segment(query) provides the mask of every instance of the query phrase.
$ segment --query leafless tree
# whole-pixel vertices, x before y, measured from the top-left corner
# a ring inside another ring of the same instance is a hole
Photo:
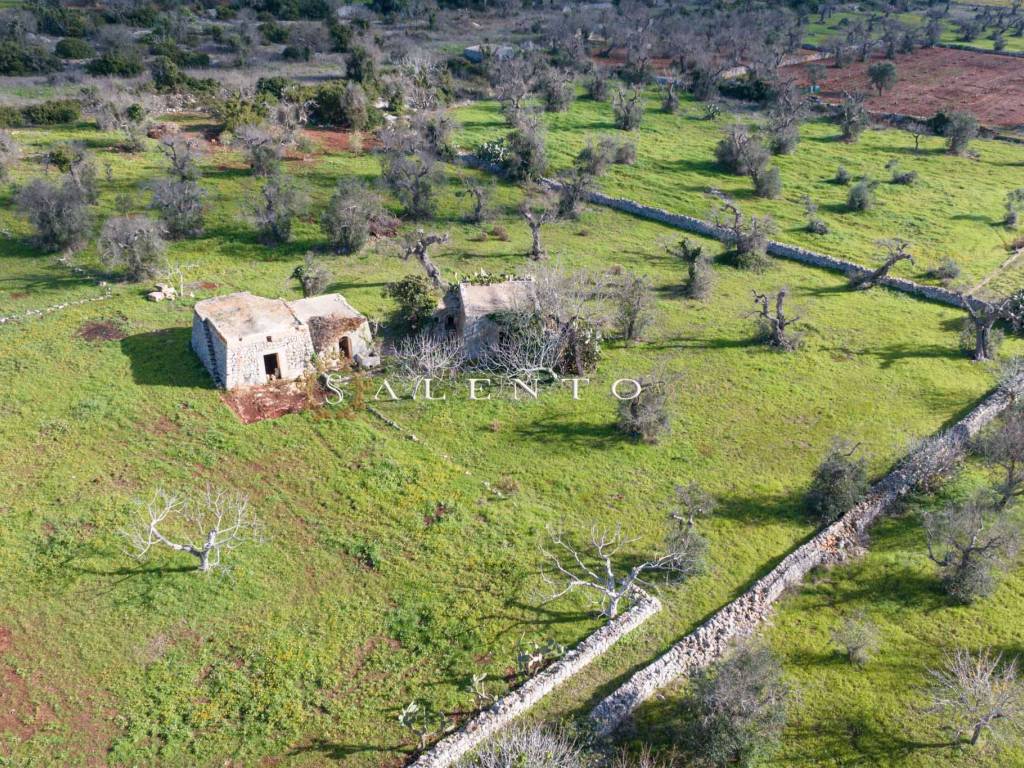
[[[523,111],[526,100],[535,89],[538,72],[538,64],[531,56],[522,55],[503,59],[490,58],[488,70],[489,79],[496,98],[501,104],[509,124],[514,124]]]
[[[234,144],[242,149],[247,156],[251,171],[254,175],[264,177],[272,175],[278,172],[284,147],[290,142],[290,138],[282,132],[268,125],[259,126],[249,124],[239,127],[235,135]]]
[[[998,741],[1020,736],[1024,722],[1024,684],[1020,681],[1017,658],[1004,662],[1002,654],[986,649],[975,655],[962,648],[947,656],[943,668],[928,670],[933,682],[929,697],[931,701],[929,712],[940,717],[944,728],[952,731],[954,742],[959,743],[965,740],[972,746],[978,745],[986,733]]]
[[[547,253],[541,242],[541,230],[542,226],[557,219],[558,211],[556,203],[552,200],[550,195],[543,193],[535,193],[527,196],[520,208],[520,212],[530,228],[531,234],[531,249],[528,255],[531,260],[539,261],[547,258]]]
[[[438,158],[449,158],[453,156],[452,141],[458,125],[452,115],[446,110],[419,111],[412,117],[412,127],[419,136],[420,146]]]
[[[990,301],[974,296],[966,296],[964,304],[969,316],[964,331],[964,340],[973,339],[972,358],[976,361],[986,361],[996,359],[999,339],[994,326],[1000,321],[1017,322],[1014,304],[1011,297]]]
[[[692,524],[671,516],[662,553],[624,569],[618,562],[621,553],[636,542],[638,538],[627,538],[619,525],[610,531],[591,526],[586,545],[578,546],[560,531],[548,528],[549,540],[542,552],[550,566],[543,576],[553,590],[546,603],[578,590],[588,591],[603,616],[613,620],[619,613],[621,604],[638,588],[651,588],[656,586],[655,578],[660,577],[667,582],[679,582],[699,573],[703,567],[708,544]]]
[[[856,288],[867,289],[874,287],[886,278],[893,267],[901,261],[908,261],[914,265],[914,259],[908,249],[910,245],[907,241],[899,238],[880,240],[876,243],[883,252],[884,260],[881,266],[874,270],[858,273],[852,276],[850,280],[852,286]]]
[[[850,142],[856,142],[860,135],[869,124],[870,118],[865,105],[866,98],[864,94],[858,93],[845,93],[842,101],[836,109],[835,118],[841,129],[843,140]]]
[[[488,217],[488,207],[493,191],[493,186],[489,181],[476,176],[464,174],[459,177],[466,192],[471,198],[473,202],[473,208],[468,217],[469,221],[476,224],[483,223]]]
[[[905,124],[904,127],[914,138],[914,150],[915,154],[920,153],[920,141],[922,137],[931,134],[931,129],[926,123],[912,120]]]
[[[145,216],[110,217],[104,224],[99,239],[99,248],[103,264],[108,267],[124,267],[131,281],[138,281],[158,275],[163,267],[166,248],[158,223]]]
[[[511,768],[518,766],[533,768],[584,768],[588,763],[581,748],[569,734],[549,726],[517,724],[505,729],[468,759],[466,768]]]
[[[444,336],[428,331],[422,331],[416,335],[403,339],[396,348],[395,358],[402,374],[411,379],[423,378],[440,379],[454,377],[461,371],[466,362],[465,350],[461,337],[455,336]]]
[[[768,294],[760,294],[752,290],[755,304],[758,308],[755,314],[758,321],[762,336],[767,344],[782,350],[789,351],[796,349],[800,346],[801,340],[799,336],[794,336],[789,333],[791,327],[801,320],[800,315],[792,318],[787,317],[785,309],[785,300],[788,294],[788,289],[782,288],[772,297]]]
[[[430,247],[436,244],[446,244],[449,240],[449,233],[437,234],[427,234],[421,229],[407,237],[405,243],[401,258],[407,261],[413,256],[420,263],[434,287],[442,290],[447,287],[446,281],[442,278],[440,270],[432,261],[428,252]]]
[[[994,590],[998,571],[1017,554],[1020,536],[988,492],[977,492],[961,504],[951,505],[925,514],[923,519],[929,558],[940,567],[946,591],[955,599],[963,603],[969,603],[978,598],[987,596]]]
[[[767,114],[766,126],[771,150],[774,154],[789,154],[794,151],[800,139],[800,126],[807,114],[808,103],[801,91],[791,84],[786,84],[778,89]]]
[[[171,163],[171,175],[181,181],[197,181],[201,174],[197,163],[200,156],[200,144],[198,140],[175,135],[163,137],[159,145],[159,149]]]
[[[132,528],[123,531],[137,558],[144,559],[154,546],[163,546],[175,551],[185,552],[198,559],[198,572],[209,572],[220,566],[224,552],[233,550],[246,543],[260,538],[258,521],[246,497],[207,487],[203,494],[192,497],[183,497],[161,489],[156,491],[149,503],[139,504],[139,519]]]
[[[999,472],[1001,476],[995,487],[999,497],[999,508],[1008,507],[1018,497],[1024,494],[1024,406],[1016,404],[1002,414],[1001,418],[987,427],[976,439],[974,447],[989,467]]]
[[[198,236],[203,231],[205,208],[203,201],[204,192],[195,181],[173,179],[157,180],[151,184],[152,194],[151,207],[158,212],[163,223],[168,237],[172,239]]]
[[[572,168],[559,174],[560,185],[557,216],[568,219],[578,219],[583,203],[588,199],[593,189],[595,178],[586,168],[575,164]]]
[[[654,298],[652,284],[648,278],[628,271],[622,274],[612,286],[612,298],[615,308],[617,326],[623,339],[628,343],[632,343],[641,337],[643,333],[653,320]]]

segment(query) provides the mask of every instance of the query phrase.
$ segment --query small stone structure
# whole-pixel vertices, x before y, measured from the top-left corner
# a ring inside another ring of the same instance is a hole
[[[708,666],[723,656],[733,642],[753,634],[769,615],[775,602],[790,588],[798,585],[813,568],[842,561],[852,553],[861,550],[867,529],[896,502],[955,463],[965,453],[969,442],[982,428],[1015,402],[1024,391],[1024,376],[1006,384],[984,400],[954,426],[930,438],[873,487],[866,498],[833,523],[792,552],[741,596],[724,607],[654,662],[639,671],[592,710],[590,718],[596,734],[603,736],[611,734],[638,706],[675,680]]]
[[[463,340],[467,358],[476,359],[497,343],[500,336],[500,326],[494,319],[495,314],[505,312],[535,313],[539,312],[535,283],[528,279],[515,279],[489,284],[475,284],[464,282],[452,287],[446,294],[436,315],[439,332],[460,336]]]
[[[219,387],[230,389],[265,384],[274,380],[292,380],[300,378],[309,366],[314,353],[328,361],[339,362],[350,360],[365,367],[375,364],[377,360],[373,355],[371,334],[367,320],[339,294],[329,294],[290,301],[260,297],[245,291],[199,301],[194,307],[191,346]]]
[[[647,593],[638,592],[630,608],[594,632],[561,658],[514,690],[499,699],[490,707],[477,715],[459,730],[438,742],[411,764],[408,768],[448,768],[527,711],[551,691],[577,674],[585,667],[605,653],[620,639],[661,610],[661,602]]]

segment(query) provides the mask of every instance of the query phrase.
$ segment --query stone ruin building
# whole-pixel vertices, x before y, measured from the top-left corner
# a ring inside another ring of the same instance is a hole
[[[494,318],[495,314],[503,312],[535,313],[539,311],[535,283],[528,279],[513,279],[490,284],[475,284],[464,282],[452,287],[446,294],[436,315],[439,332],[462,337],[467,357],[477,359],[498,342],[501,328]]]
[[[357,311],[339,294],[329,294],[292,301],[259,297],[245,291],[199,301],[194,307],[191,346],[220,388],[231,389],[265,384],[277,380],[294,380],[300,378],[310,365],[314,354],[330,363],[339,364],[349,361],[363,367],[371,367],[380,361],[374,355],[372,337],[367,319]]]

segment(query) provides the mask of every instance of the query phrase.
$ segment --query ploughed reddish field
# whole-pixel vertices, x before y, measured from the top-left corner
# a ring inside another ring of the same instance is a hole
[[[983,125],[1001,128],[1015,128],[1024,126],[1024,59],[1014,57],[940,48],[918,50],[912,54],[899,56],[895,62],[899,78],[894,87],[880,96],[870,83],[866,70],[874,60],[853,63],[841,69],[828,66],[821,84],[821,98],[830,101],[838,101],[845,92],[860,91],[871,94],[867,103],[871,111],[929,117],[939,111],[964,110],[973,113]],[[785,68],[785,72],[801,83],[808,83],[806,63]]]

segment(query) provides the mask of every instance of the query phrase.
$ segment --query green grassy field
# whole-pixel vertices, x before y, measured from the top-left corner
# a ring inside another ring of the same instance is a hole
[[[391,766],[413,748],[395,720],[400,707],[417,697],[453,712],[470,706],[465,686],[474,671],[499,680],[512,668],[520,639],[575,642],[598,625],[573,598],[544,606],[537,547],[546,525],[620,525],[640,538],[628,556],[640,556],[658,546],[674,484],[698,480],[721,500],[721,512],[705,526],[712,547],[709,573],[663,594],[666,610],[543,705],[548,714],[576,714],[762,574],[813,529],[799,512],[800,494],[834,434],[861,441],[879,475],[918,437],[957,418],[993,385],[992,370],[970,363],[957,349],[958,311],[883,291],[850,292],[838,275],[784,263],[757,277],[719,265],[714,300],[696,304],[678,296],[684,270],[663,251],[680,233],[603,210],[546,228],[546,244],[560,266],[602,270],[617,265],[649,275],[658,291],[658,320],[643,342],[629,348],[612,340],[583,401],[550,391],[540,402],[468,403],[454,392],[447,404],[383,403],[378,407],[421,439],[414,444],[367,413],[310,412],[247,426],[233,417],[188,347],[191,302],[154,304],[142,300],[143,286],[113,284],[111,299],[1,329],[4,396],[0,404],[0,553],[7,577],[0,582],[0,669],[7,684],[0,697],[0,752],[15,765],[247,765],[269,756],[289,765]],[[297,225],[294,242],[276,249],[259,245],[245,217],[245,201],[258,187],[236,155],[217,152],[203,161],[211,211],[203,238],[173,244],[168,255],[193,280],[216,283],[195,297],[243,289],[271,296],[298,297],[292,269],[321,238],[312,216]],[[190,559],[163,550],[141,565],[129,557],[118,531],[131,520],[132,502],[160,486],[178,489],[206,482],[247,493],[266,526],[266,541],[235,552],[229,572],[206,578],[190,572]],[[87,248],[77,259],[86,276],[25,245],[26,225],[13,214],[9,189],[0,200],[0,225],[11,234],[0,242],[0,307],[4,314],[98,293],[95,251]],[[498,219],[512,239],[477,241],[478,229],[461,223],[468,204],[453,173],[441,194],[441,221],[453,239],[435,258],[447,276],[479,270],[528,272],[528,232],[514,212],[519,192],[500,188]],[[661,365],[680,375],[682,385],[672,405],[674,432],[658,446],[635,445],[617,435],[608,383]],[[155,150],[134,157],[112,150],[113,139],[84,125],[64,131],[17,131],[28,156],[14,172],[16,182],[42,171],[30,155],[58,139],[89,142],[102,168],[100,214],[113,212],[117,193],[129,193],[140,208],[147,197],[137,187],[164,166]],[[332,259],[335,289],[371,317],[386,319],[393,309],[380,288],[413,269],[382,242],[354,257]],[[787,286],[804,318],[805,350],[779,355],[753,343],[750,292]],[[376,176],[377,159],[366,155],[333,154],[285,163],[319,204],[339,179]],[[77,336],[83,323],[99,319],[120,322],[127,336],[120,341],[88,342]],[[497,482],[514,491],[500,498],[490,488]]]
[[[880,263],[877,240],[898,237],[910,241],[917,265],[903,264],[896,272],[927,283],[927,272],[945,257],[952,257],[962,266],[961,284],[971,287],[998,268],[1008,257],[1007,245],[1018,234],[1002,226],[1005,194],[1019,185],[1019,169],[1024,154],[1018,146],[996,141],[975,141],[981,160],[975,161],[946,155],[941,138],[922,138],[920,154],[915,154],[912,136],[897,130],[870,130],[853,146],[839,140],[839,128],[821,120],[803,125],[801,142],[793,155],[775,158],[784,185],[781,197],[775,200],[756,199],[749,178],[721,174],[715,165],[714,148],[731,118],[705,121],[701,105],[685,98],[679,115],[661,114],[656,93],[650,92],[642,128],[627,138],[637,142],[638,160],[634,166],[613,166],[599,182],[602,191],[673,211],[708,218],[711,207],[705,193],[711,186],[732,195],[747,213],[770,214],[779,225],[777,239],[870,265]],[[603,134],[628,135],[615,129],[610,105],[580,98],[567,113],[545,115],[548,149],[554,171],[567,167],[586,140]],[[499,137],[507,131],[496,102],[480,102],[456,110],[463,127],[459,143],[469,150],[483,140]],[[846,211],[847,187],[833,182],[838,166],[843,165],[855,179],[866,176],[879,182],[874,208],[862,213]],[[803,197],[809,194],[831,231],[824,236],[807,233]],[[885,165],[896,160],[901,170],[918,172],[919,180],[913,187],[889,183],[891,174]],[[1020,263],[990,282],[992,290],[1007,290],[1021,282]]]
[[[975,465],[969,472],[934,497],[913,498],[897,515],[884,519],[872,530],[870,549],[865,556],[843,566],[816,571],[801,590],[781,602],[764,637],[783,662],[786,680],[793,694],[783,742],[767,764],[782,766],[837,766],[858,765],[903,766],[964,765],[1009,766],[1024,763],[1024,751],[1012,739],[998,747],[991,738],[978,749],[950,746],[952,735],[936,717],[928,714],[929,670],[941,668],[946,655],[961,647],[976,652],[988,648],[1011,660],[1024,650],[1024,633],[1018,619],[1024,606],[1024,576],[1018,568],[1005,576],[993,596],[966,607],[954,603],[944,594],[934,565],[928,560],[920,516],[922,510],[954,501],[982,482],[985,474]],[[831,631],[854,613],[862,613],[877,627],[880,643],[877,652],[862,666],[853,665],[831,638]],[[640,710],[641,733],[663,740],[680,714],[678,698],[673,694]]]

